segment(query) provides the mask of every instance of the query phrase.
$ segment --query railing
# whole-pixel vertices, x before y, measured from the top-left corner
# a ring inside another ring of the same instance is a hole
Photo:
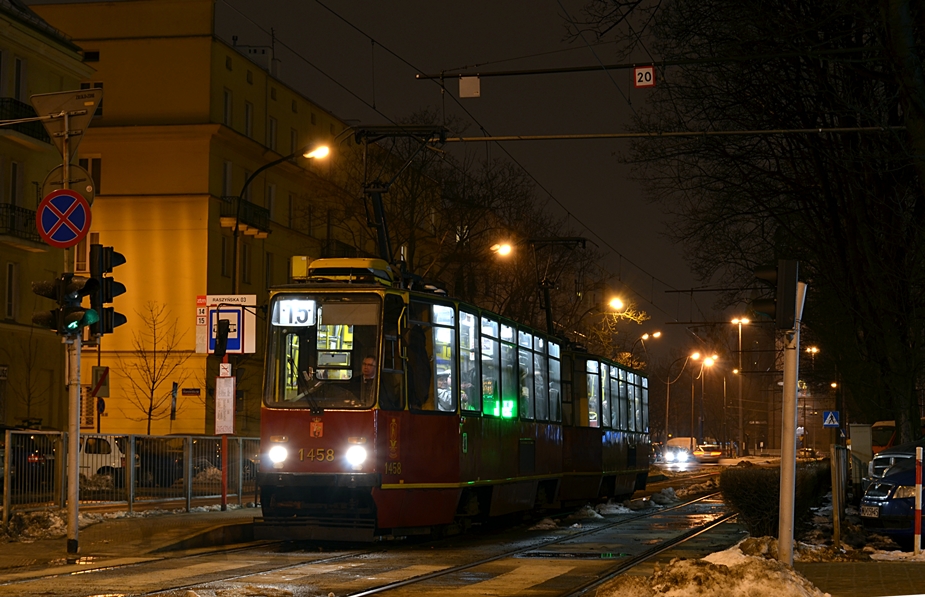
[[[137,504],[170,504],[190,510],[194,501],[221,497],[222,438],[214,436],[154,436],[82,434],[79,459],[79,499],[81,504],[123,505],[131,512]],[[9,430],[4,435],[2,454],[3,523],[7,523],[13,511],[65,507],[67,495],[67,433]],[[259,438],[229,437],[227,496],[239,504],[254,500],[256,493],[256,456],[259,451]]]
[[[220,217],[225,218],[232,218],[237,217],[238,221],[243,225],[257,228],[262,231],[269,231],[270,216],[269,210],[244,199],[240,199],[234,196],[223,196],[222,199]],[[240,208],[237,206],[240,202]]]
[[[0,236],[8,235],[35,242],[41,243],[42,241],[36,227],[36,212],[25,208],[8,204],[0,204]]]
[[[35,118],[37,114],[32,106],[13,98],[0,98],[0,120],[14,120],[28,118]],[[51,140],[46,131],[43,125],[40,121],[34,121],[14,124],[8,127],[21,133],[32,137],[45,143],[51,144]]]

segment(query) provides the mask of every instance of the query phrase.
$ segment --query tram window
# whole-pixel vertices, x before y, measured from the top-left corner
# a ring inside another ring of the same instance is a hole
[[[433,328],[433,339],[436,373],[435,383],[436,411],[451,412],[456,410],[456,394],[454,390],[456,374],[455,343],[454,328],[437,326]],[[439,306],[435,305],[435,314]]]
[[[630,393],[629,387],[627,381],[627,374],[624,370],[619,370],[619,398],[620,402],[622,426],[623,430],[632,430],[632,423],[630,419],[631,414]]]
[[[518,344],[522,347],[524,347],[528,349],[532,348],[533,341],[533,337],[530,333],[523,331],[519,331],[518,336]]]
[[[555,422],[561,422],[561,364],[559,360],[554,358],[549,358],[549,420]],[[552,351],[553,344],[550,344],[550,355]]]
[[[619,381],[615,376],[617,371],[612,368],[609,378],[612,405],[611,420],[611,425],[613,429],[623,430],[625,429],[622,415],[623,405],[620,395],[619,386]]]
[[[451,326],[455,325],[455,311],[453,307],[441,305],[433,305],[433,320],[435,324],[442,325]]]
[[[483,336],[488,336],[494,338],[498,338],[498,322],[484,317],[481,317],[481,332]]]
[[[501,343],[501,416],[504,418],[515,418],[518,414],[517,404],[518,388],[518,383],[516,363],[517,357],[516,349],[512,344]]]
[[[522,347],[519,351],[519,368],[520,382],[519,386],[520,412],[521,417],[527,419],[533,419],[535,415],[534,388],[534,372],[533,367],[532,352]]]
[[[461,409],[469,411],[481,411],[481,393],[479,389],[481,385],[479,377],[478,342],[478,335],[477,316],[461,311],[459,315],[459,392]]]
[[[588,400],[588,415],[587,426],[592,427],[600,427],[600,377],[598,372],[598,364],[594,361],[588,361],[588,373],[586,373],[586,388]],[[593,373],[591,371],[593,364]]]
[[[612,405],[610,391],[610,387],[608,381],[609,366],[605,363],[601,363],[600,371],[601,389],[601,427],[611,427],[611,409]]]
[[[635,415],[635,430],[640,432],[644,431],[642,411],[643,396],[642,395],[642,388],[640,384],[640,376],[637,374],[633,374],[633,378],[634,384],[633,383],[635,397],[634,401]]]
[[[498,341],[484,336],[481,339],[481,367],[482,373],[481,384],[482,412],[486,415],[501,417],[500,382],[500,357],[498,347]]]
[[[431,312],[431,304],[415,301],[411,301],[409,308],[409,317],[412,322],[429,323],[432,321]]]
[[[510,342],[514,342],[514,329],[510,326],[506,325],[502,323],[501,326],[501,340]]]
[[[383,333],[383,346],[381,364],[379,403],[381,408],[393,410],[402,410],[404,406],[404,376],[403,371],[404,363],[401,357],[398,338],[400,321],[404,308],[404,302],[400,296],[394,295],[386,295],[385,302]]]
[[[641,392],[642,394],[642,431],[648,433],[649,431],[649,402],[648,381],[646,377],[641,378],[642,386]]]
[[[628,412],[627,427],[628,431],[636,431],[635,405],[636,399],[636,387],[632,384],[630,380],[628,380],[626,385],[628,393]]]
[[[536,413],[537,420],[544,421],[549,420],[549,391],[547,379],[547,361],[545,355],[538,353],[534,353],[534,378]],[[541,338],[536,340],[542,342]]]

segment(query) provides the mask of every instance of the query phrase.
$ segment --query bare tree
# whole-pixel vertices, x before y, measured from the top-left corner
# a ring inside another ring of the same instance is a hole
[[[3,405],[3,418],[15,412],[22,414],[24,409],[24,416],[19,418],[25,421],[35,420],[39,408],[48,404],[52,385],[52,378],[48,373],[49,369],[40,366],[48,361],[48,354],[41,350],[41,340],[35,337],[35,328],[30,328],[28,336],[14,336],[9,343],[0,346],[0,351],[9,362],[18,363],[13,369],[7,384],[8,390],[20,408],[11,409],[9,405]]]
[[[132,420],[147,421],[147,434],[151,433],[152,421],[164,419],[170,416],[172,396],[172,382],[183,383],[188,376],[183,367],[191,353],[179,349],[184,333],[178,333],[177,318],[173,317],[166,306],[152,301],[145,303],[143,312],[135,310],[142,322],[141,330],[133,333],[133,350],[127,358],[119,357],[121,368],[131,390],[128,400],[142,415]]]
[[[625,51],[644,50],[666,64],[644,110],[638,113],[633,126],[637,131],[779,131],[774,133],[681,137],[639,140],[630,155],[653,200],[662,201],[677,218],[672,234],[687,245],[692,264],[702,278],[742,289],[725,297],[729,305],[749,300],[755,267],[783,258],[801,260],[801,278],[811,283],[804,318],[827,349],[853,399],[852,411],[859,419],[896,418],[904,441],[918,435],[921,406],[918,394],[925,362],[925,291],[925,156],[925,76],[922,71],[922,4],[908,0],[743,3],[732,0],[669,0],[637,6],[611,0],[594,0],[587,14],[599,16],[598,24],[578,23],[575,27],[621,38]],[[783,129],[837,129],[838,133],[788,134]]]

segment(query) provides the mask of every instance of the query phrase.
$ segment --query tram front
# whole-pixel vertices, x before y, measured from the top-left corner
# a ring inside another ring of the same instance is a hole
[[[371,540],[376,526],[376,513],[371,491],[381,483],[376,465],[375,408],[379,388],[382,294],[367,290],[327,290],[287,288],[273,293],[270,301],[264,399],[261,415],[261,461],[258,475],[265,526],[272,526],[271,536],[314,539]]]

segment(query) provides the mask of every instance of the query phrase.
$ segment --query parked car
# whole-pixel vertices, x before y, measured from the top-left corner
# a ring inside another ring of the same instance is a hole
[[[90,477],[97,475],[110,476],[114,487],[123,487],[125,482],[125,475],[126,457],[123,450],[125,438],[121,436],[105,435],[81,435],[79,448],[80,452],[79,467],[80,474]]]
[[[717,444],[704,444],[697,447],[693,452],[693,456],[699,463],[718,463],[722,455],[722,448]]]
[[[145,436],[136,438],[136,452],[139,461],[138,478],[138,484],[142,486],[170,487],[183,478],[183,438],[178,437],[174,438]]]
[[[11,428],[5,427],[0,430],[0,487],[4,478],[3,471],[5,454],[8,450],[10,454],[10,467],[9,476],[12,487],[19,491],[33,491],[52,486],[54,482],[54,448],[53,441],[49,441],[49,436],[42,434],[32,434],[20,429],[16,428],[11,435],[11,446],[6,445],[6,430]]]
[[[916,441],[885,449],[876,454],[872,459],[868,465],[867,475],[863,480],[863,485],[865,489],[882,478],[888,469],[902,462],[914,459],[916,447],[925,447],[925,439],[921,439]]]
[[[891,466],[881,478],[871,483],[861,500],[860,515],[866,529],[891,538],[904,548],[911,548],[914,534],[915,458],[906,458]]]

